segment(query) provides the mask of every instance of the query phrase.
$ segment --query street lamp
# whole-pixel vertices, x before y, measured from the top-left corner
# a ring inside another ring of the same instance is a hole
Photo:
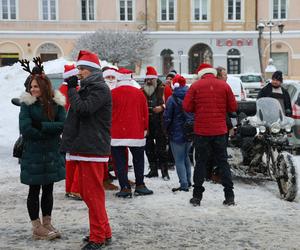
[[[181,76],[181,57],[183,54],[183,50],[181,49],[178,50],[179,62],[179,73]]]
[[[265,27],[268,27],[269,29],[269,37],[270,41],[269,42],[270,46],[269,53],[269,65],[273,63],[272,56],[272,30],[275,25],[275,23],[274,22],[270,20],[265,24],[262,22],[260,22],[257,26],[257,28],[259,32],[259,37],[261,38],[262,35]],[[284,24],[280,22],[280,23],[277,24],[278,29],[281,35],[283,32],[284,28]],[[274,65],[275,71],[276,69]]]

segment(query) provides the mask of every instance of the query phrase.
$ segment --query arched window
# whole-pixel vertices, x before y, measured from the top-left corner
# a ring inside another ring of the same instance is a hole
[[[38,48],[37,53],[41,58],[41,59],[43,62],[56,59],[62,55],[60,48],[54,44],[50,43],[44,43]]]
[[[192,47],[189,52],[189,72],[190,74],[194,74],[199,65],[203,63],[208,63],[212,65],[213,65],[213,54],[211,49],[208,45],[201,43],[199,44],[197,44]]]
[[[172,50],[168,49],[164,49],[161,53],[160,55],[162,60],[162,69],[163,75],[167,75],[170,71],[171,70],[173,69],[174,65],[173,61],[173,57],[172,55],[174,54]]]
[[[241,61],[240,54],[239,50],[232,48],[227,53],[227,70],[228,74],[240,74],[241,72]]]

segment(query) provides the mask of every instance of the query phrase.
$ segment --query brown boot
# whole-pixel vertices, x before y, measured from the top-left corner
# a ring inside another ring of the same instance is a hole
[[[51,240],[56,238],[56,233],[52,231],[51,231],[46,228],[41,224],[40,219],[37,219],[33,221],[32,222],[33,229],[32,227],[33,233],[33,238],[37,240]]]
[[[50,231],[54,232],[56,234],[56,238],[61,238],[61,235],[59,231],[55,228],[53,226],[51,223],[51,216],[43,216],[43,226]]]
[[[104,189],[107,190],[118,190],[119,188],[115,185],[110,182],[111,181],[105,180],[103,183]]]

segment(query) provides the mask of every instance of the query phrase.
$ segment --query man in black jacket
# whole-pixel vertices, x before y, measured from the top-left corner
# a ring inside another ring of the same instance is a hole
[[[66,159],[76,161],[79,174],[79,188],[81,197],[88,207],[89,211],[90,228],[89,243],[81,249],[83,250],[94,249],[100,249],[111,240],[111,230],[108,219],[105,206],[105,196],[103,184],[104,172],[109,159],[111,138],[110,133],[111,122],[112,104],[110,89],[104,81],[100,67],[98,56],[88,51],[80,51],[77,63],[77,67],[79,71],[80,85],[80,91],[76,90],[78,78],[74,76],[64,80],[68,85],[68,94],[70,106],[64,128],[62,140],[61,150],[66,153]]]
[[[257,99],[264,97],[271,97],[277,99],[281,105],[282,109],[285,113],[286,116],[291,116],[291,114],[292,110],[290,97],[288,92],[282,87],[281,87],[283,80],[283,75],[281,71],[277,71],[273,73],[271,82],[268,84],[263,88],[261,90],[258,95]]]

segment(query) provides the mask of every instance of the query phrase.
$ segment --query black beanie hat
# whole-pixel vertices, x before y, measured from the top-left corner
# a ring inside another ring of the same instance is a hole
[[[282,71],[275,71],[272,76],[272,79],[277,80],[281,82],[283,82],[283,75]]]
[[[172,70],[167,74],[166,78],[169,77],[170,77],[174,78],[177,73],[176,70]]]

